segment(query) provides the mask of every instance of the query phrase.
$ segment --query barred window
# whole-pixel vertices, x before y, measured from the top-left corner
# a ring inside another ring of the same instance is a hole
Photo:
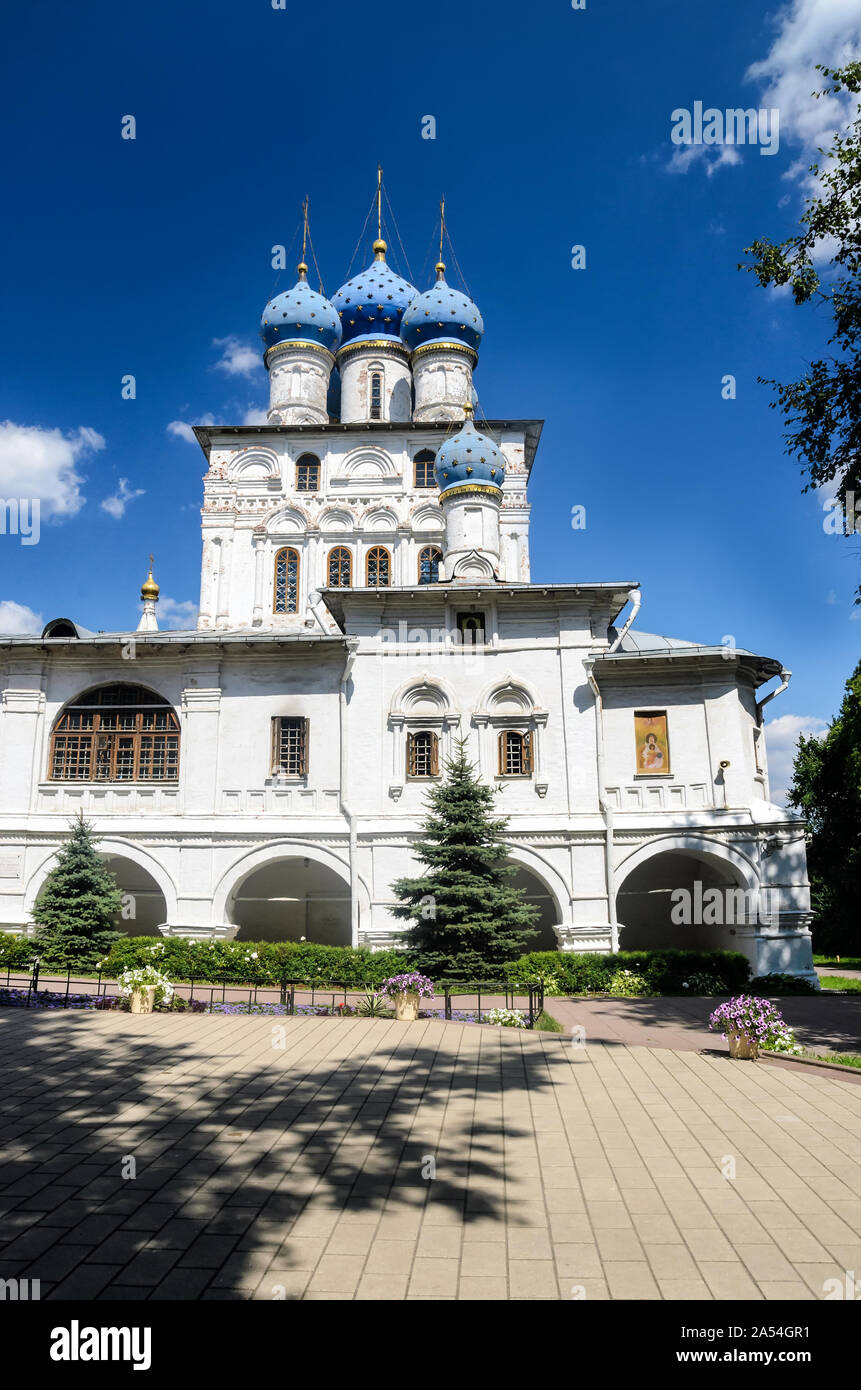
[[[374,547],[368,552],[366,570],[367,583],[369,587],[389,587],[391,580],[391,559],[388,550],[383,547]]]
[[[436,488],[436,482],[434,474],[435,458],[434,452],[430,450],[421,450],[414,456],[414,488]]]
[[[439,582],[439,565],[442,558],[442,551],[436,546],[426,546],[419,552],[418,580],[419,584],[427,584]]]
[[[299,458],[296,467],[297,490],[304,492],[319,492],[320,480],[320,461],[314,454],[306,453]]]
[[[345,547],[336,547],[329,552],[327,569],[329,587],[351,587],[352,558],[349,550]]]
[[[438,735],[428,730],[408,734],[407,745],[407,776],[414,778],[426,778],[439,776]]]
[[[532,734],[507,729],[499,734],[499,774],[505,776],[532,776]]]
[[[378,372],[372,372],[370,382],[370,410],[369,415],[371,420],[380,420],[382,417],[382,374]]]
[[[280,773],[292,776],[305,776],[308,770],[308,733],[309,721],[305,718],[277,717],[272,720],[272,774]]]
[[[180,734],[178,717],[166,700],[144,687],[116,684],[89,691],[66,707],[55,724],[51,739],[49,778],[56,781],[121,782],[173,782],[178,779]]]
[[[274,613],[296,613],[298,609],[298,592],[299,558],[298,552],[291,548],[283,548],[276,553],[275,561],[274,596],[273,609]]]

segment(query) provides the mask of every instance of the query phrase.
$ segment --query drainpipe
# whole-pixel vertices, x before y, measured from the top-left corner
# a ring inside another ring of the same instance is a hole
[[[756,704],[758,714],[759,726],[762,726],[762,710],[769,702],[784,692],[788,686],[792,676],[792,672],[782,667],[780,674],[781,678],[781,684]]]
[[[328,627],[321,614],[327,612],[322,602],[321,596],[318,590],[314,590],[309,593],[308,602],[310,608],[321,630],[327,635],[331,635],[331,629]]]
[[[632,609],[630,614],[622,629],[617,635],[609,649],[610,653],[615,652],[620,646],[624,638],[636,617],[639,611],[641,604],[641,593],[639,589],[630,589],[627,596],[628,601],[632,603]]]
[[[603,725],[603,701],[594,673],[592,661],[588,659],[584,664],[586,675],[595,700],[597,772],[599,805],[605,821],[605,872],[608,900],[608,908],[611,932],[611,949],[615,954],[619,947],[619,934],[616,908],[615,875],[613,860],[614,842],[614,813],[605,796],[605,767]]]
[[[356,818],[350,808],[346,795],[348,771],[348,744],[347,687],[356,657],[356,647],[347,650],[340,686],[339,697],[340,769],[340,808],[349,825],[349,853],[351,942],[353,946],[358,946],[358,885],[357,862],[357,831]]]

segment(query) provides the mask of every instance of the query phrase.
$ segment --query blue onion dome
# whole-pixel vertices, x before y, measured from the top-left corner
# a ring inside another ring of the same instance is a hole
[[[299,279],[294,287],[278,295],[267,303],[262,316],[260,335],[267,349],[284,342],[308,342],[320,345],[335,353],[341,338],[340,320],[332,303],[322,295],[311,289],[307,282],[307,265],[302,261],[298,267]]]
[[[411,350],[429,342],[447,342],[464,343],[477,352],[484,332],[483,319],[475,303],[466,295],[448,286],[444,278],[445,264],[440,261],[436,267],[437,278],[434,286],[414,299],[404,315],[401,332],[403,338]]]
[[[401,321],[405,311],[418,292],[416,288],[396,274],[385,261],[386,243],[378,239],[374,244],[374,260],[370,267],[351,279],[337,291],[332,300],[340,318],[343,344],[356,340],[387,338],[401,343],[400,334]]]
[[[435,477],[441,494],[467,487],[471,490],[501,490],[505,474],[505,463],[503,453],[493,441],[476,430],[472,418],[472,405],[468,401],[463,408],[467,419],[459,431],[448,438],[438,451],[435,464]]]

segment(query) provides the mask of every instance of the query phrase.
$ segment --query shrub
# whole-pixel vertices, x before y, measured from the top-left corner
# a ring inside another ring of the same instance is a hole
[[[519,1010],[504,1008],[494,1008],[481,1015],[481,1022],[503,1027],[527,1028],[526,1014]]]
[[[38,952],[34,939],[5,932],[0,932],[0,971],[12,970],[18,972],[29,969]]]
[[[686,980],[682,982],[682,989],[691,995],[704,996],[722,994],[727,992],[726,986],[722,978],[703,972],[696,972]]]
[[[682,994],[688,992],[683,985],[692,975],[702,974],[721,979],[724,992],[743,989],[748,983],[750,969],[748,959],[739,952],[703,952],[667,950],[624,952],[609,954],[550,951],[529,953],[506,967],[506,978],[514,984],[553,977],[558,985],[558,992],[564,994],[609,993],[613,977],[625,969],[642,977],[652,994]]]
[[[766,975],[753,978],[749,983],[749,988],[759,994],[767,996],[806,995],[814,995],[820,993],[815,985],[808,980],[795,976],[782,973],[771,973]]]
[[[652,993],[647,980],[641,975],[626,969],[622,969],[614,974],[610,980],[608,992],[613,997],[633,997],[646,995]]]
[[[182,938],[125,937],[117,941],[101,964],[103,973],[114,978],[125,969],[154,963],[174,981],[193,980],[202,983],[279,983],[283,977],[310,983],[332,980],[345,983],[348,987],[377,986],[393,975],[410,969],[412,959],[402,951],[391,950],[375,953],[355,948],[318,945],[313,943],[212,941],[195,942]]]

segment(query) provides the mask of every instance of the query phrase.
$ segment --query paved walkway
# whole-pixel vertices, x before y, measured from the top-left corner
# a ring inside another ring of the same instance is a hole
[[[721,1035],[708,1029],[708,1017],[721,1000],[697,998],[565,999],[547,996],[545,1007],[569,1032],[576,1027],[589,1040],[596,1042],[697,1051],[703,1049],[726,1051],[728,1047]],[[832,1054],[861,1053],[861,996],[820,995],[789,997],[776,1001],[788,1023],[795,1029],[797,1040],[804,1048],[822,1055]]]
[[[861,1090],[829,1072],[802,1073],[681,1051],[592,1042],[575,1050],[567,1037],[430,1022],[410,1024],[359,1019],[80,1014],[0,1012],[0,1277],[41,1279],[43,1297],[98,1299],[551,1299],[592,1298],[819,1299],[824,1281],[861,1268]]]

